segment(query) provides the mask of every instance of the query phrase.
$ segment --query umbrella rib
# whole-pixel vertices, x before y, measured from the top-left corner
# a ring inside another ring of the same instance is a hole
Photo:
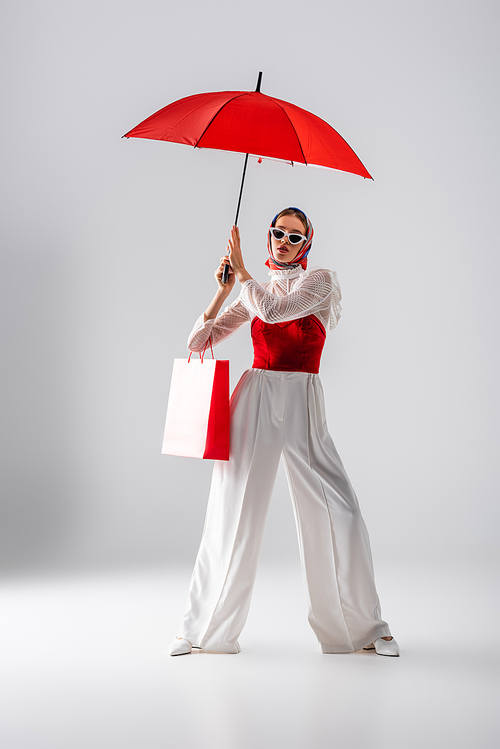
[[[304,161],[304,162],[307,166],[307,161],[304,153],[302,147],[301,143],[296,130],[291,119],[285,109],[275,99],[273,99],[274,103],[280,108],[281,108],[284,113],[289,121],[292,128],[296,136],[298,144],[302,154]]]
[[[235,96],[229,99],[221,106],[210,120],[201,134],[197,140],[194,146],[196,148],[204,135],[214,120],[226,106],[237,98],[243,96],[248,92],[242,92]]]

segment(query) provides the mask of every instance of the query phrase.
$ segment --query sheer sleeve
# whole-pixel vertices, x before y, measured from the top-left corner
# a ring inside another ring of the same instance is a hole
[[[253,279],[246,281],[243,286],[240,298],[252,317],[256,316],[268,323],[276,323],[300,318],[313,314],[318,314],[328,322],[326,326],[328,330],[336,325],[340,314],[340,288],[333,272],[322,268],[307,273],[288,293],[279,296],[272,293]]]
[[[230,305],[217,317],[204,322],[204,313],[199,317],[194,326],[188,339],[188,350],[196,352],[202,352],[210,336],[214,346],[230,336],[240,327],[251,320],[251,315],[239,298]]]

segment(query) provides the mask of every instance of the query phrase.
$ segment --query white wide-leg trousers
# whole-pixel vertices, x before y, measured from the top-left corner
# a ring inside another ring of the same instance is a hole
[[[215,462],[204,530],[190,585],[188,607],[178,634],[197,647],[221,652],[235,652],[236,643],[247,618],[262,541],[266,517],[280,459],[282,454],[295,513],[302,566],[308,592],[309,620],[324,653],[354,652],[378,638],[391,635],[388,625],[381,619],[379,602],[375,586],[369,538],[354,492],[327,428],[322,386],[318,374],[250,369],[243,374],[231,398],[231,439],[230,460]]]

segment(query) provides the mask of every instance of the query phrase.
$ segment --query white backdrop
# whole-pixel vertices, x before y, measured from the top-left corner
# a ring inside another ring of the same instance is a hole
[[[216,289],[212,276],[233,221],[243,155],[194,150],[173,144],[119,138],[139,121],[179,97],[210,90],[253,90],[259,69],[263,71],[262,92],[296,103],[329,121],[353,147],[376,180],[270,162],[249,165],[240,222],[247,268],[258,280],[266,280],[266,231],[273,214],[289,204],[301,206],[311,217],[317,234],[309,262],[337,269],[344,296],[342,321],[328,339],[321,370],[330,429],[357,492],[370,532],[376,561],[419,563],[420,558],[487,556],[493,551],[498,523],[498,199],[499,193],[498,4],[475,0],[378,0],[230,3],[93,0],[9,1],[1,9],[2,103],[2,352],[3,406],[1,555],[5,570],[192,562],[201,532],[212,464],[159,455],[172,358],[185,355],[187,334]],[[263,551],[267,561],[296,557],[292,514],[280,476]],[[219,347],[216,355],[231,359],[233,385],[252,359],[248,328]]]

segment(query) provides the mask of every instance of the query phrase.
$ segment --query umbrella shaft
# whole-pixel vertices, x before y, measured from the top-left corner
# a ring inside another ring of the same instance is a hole
[[[238,218],[239,214],[242,195],[245,178],[247,166],[248,158],[249,154],[246,154],[245,157],[244,165],[241,183],[238,202],[237,206],[235,222],[236,227],[238,223]]]
[[[235,221],[234,223],[237,227],[240,207],[243,189],[246,172],[248,159],[249,154],[246,154],[245,157],[244,165],[241,183],[238,202],[237,207]],[[223,271],[222,278],[222,283],[226,285],[229,273],[229,269],[227,264]]]

